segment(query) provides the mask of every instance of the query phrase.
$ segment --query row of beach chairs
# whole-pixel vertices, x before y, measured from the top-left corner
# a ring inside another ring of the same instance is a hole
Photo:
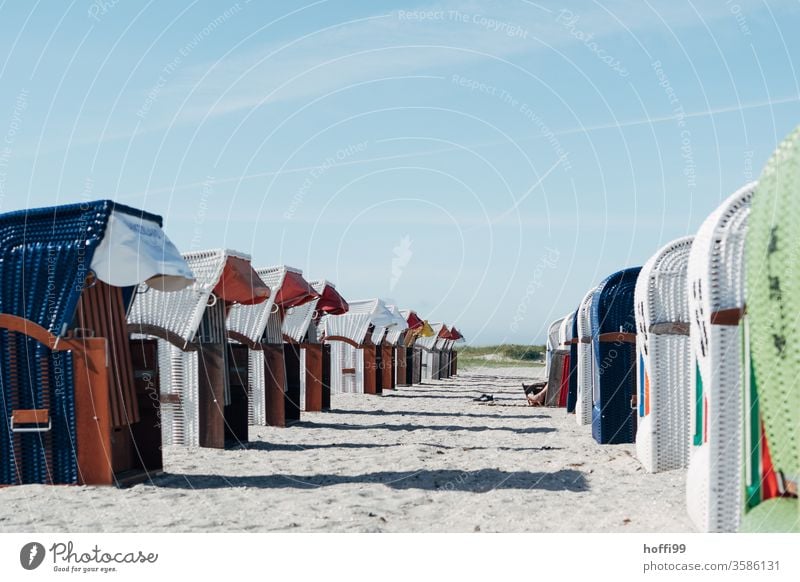
[[[764,531],[800,532],[797,486],[800,469],[800,275],[800,127],[781,144],[764,169],[760,179],[731,194],[704,222],[696,234],[670,242],[657,251],[643,267],[629,268],[610,275],[584,296],[576,310],[549,326],[547,344],[548,405],[566,407],[580,425],[591,425],[592,435],[599,444],[634,443],[642,466],[649,472],[686,470],[687,511],[697,529],[704,532]]]
[[[0,462],[0,485],[39,483],[52,484],[123,485],[141,481],[163,469],[163,445],[221,448],[247,443],[250,426],[285,427],[300,419],[301,412],[321,412],[331,408],[331,393],[377,393],[457,374],[457,343],[464,340],[457,328],[428,323],[411,310],[402,310],[379,299],[347,302],[327,279],[307,281],[301,271],[284,265],[255,269],[248,254],[225,249],[181,253],[164,233],[160,216],[105,200],[0,214]]]

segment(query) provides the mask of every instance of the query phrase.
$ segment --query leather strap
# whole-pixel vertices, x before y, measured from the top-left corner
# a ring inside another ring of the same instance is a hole
[[[716,325],[733,326],[738,326],[744,314],[745,310],[744,308],[731,308],[729,309],[720,310],[712,313],[710,319],[711,323]]]
[[[688,336],[690,327],[689,323],[679,322],[664,322],[650,325],[648,329],[649,332],[656,335],[684,335]]]
[[[599,334],[598,339],[600,343],[635,343],[636,339],[636,333],[620,332],[610,332],[608,333]]]

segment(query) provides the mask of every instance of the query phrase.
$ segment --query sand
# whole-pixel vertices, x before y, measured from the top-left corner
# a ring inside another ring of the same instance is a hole
[[[308,532],[561,532],[691,532],[684,501],[684,471],[648,475],[636,460],[633,445],[599,446],[592,440],[589,427],[579,427],[563,409],[527,408],[519,383],[542,374],[541,368],[486,368],[463,371],[459,377],[387,393],[383,396],[335,395],[331,413],[304,414],[302,422],[286,429],[251,427],[251,442],[246,450],[172,449],[165,450],[165,473],[149,483],[128,488],[22,486],[0,489],[0,532],[100,531],[161,532],[251,531]],[[485,391],[495,395],[494,406],[471,401]]]

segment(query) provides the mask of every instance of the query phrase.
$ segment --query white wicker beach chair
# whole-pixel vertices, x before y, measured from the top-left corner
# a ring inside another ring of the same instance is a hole
[[[172,293],[140,289],[128,315],[129,329],[139,335],[159,338],[158,350],[163,441],[165,445],[202,446],[220,448],[224,446],[226,432],[231,426],[225,418],[225,407],[232,405],[226,330],[226,313],[235,302],[264,302],[270,291],[252,270],[249,255],[225,249],[217,249],[183,254],[197,280],[191,287]],[[246,440],[246,435],[237,430],[236,439]],[[242,425],[237,419],[236,425],[240,430]]]
[[[635,298],[638,364],[637,397],[638,418],[636,440],[637,456],[648,472],[666,471],[685,467],[688,463],[690,386],[693,371],[690,365],[689,314],[687,287],[687,269],[693,237],[684,237],[667,244],[652,256],[642,269],[636,284]]]
[[[578,375],[577,398],[575,412],[577,425],[592,425],[593,392],[593,363],[594,359],[592,351],[591,308],[592,298],[595,288],[586,294],[581,302],[578,312]]]
[[[554,351],[558,348],[559,342],[559,336],[561,325],[563,321],[563,317],[552,322],[549,326],[546,345],[546,356],[545,377],[549,378],[552,360]]]
[[[320,326],[326,343],[331,344],[331,392],[336,393],[376,393],[374,368],[375,364],[375,347],[371,340],[371,331],[394,324],[394,316],[381,299],[349,301],[349,312],[341,315],[327,315],[323,318]]]
[[[744,242],[750,206],[755,187],[753,183],[742,188],[727,199],[706,219],[696,235],[689,258],[688,273],[692,384],[689,418],[691,441],[689,467],[687,477],[687,501],[689,514],[698,529],[705,532],[734,532],[739,524],[743,497],[742,472],[742,387],[740,358],[741,344],[739,323],[744,305]]]
[[[433,335],[429,337],[421,337],[416,341],[416,346],[421,349],[421,372],[422,380],[433,380],[437,378],[437,367],[438,359],[435,351],[437,343],[439,340],[439,335],[444,326],[444,323],[429,323],[433,331]]]

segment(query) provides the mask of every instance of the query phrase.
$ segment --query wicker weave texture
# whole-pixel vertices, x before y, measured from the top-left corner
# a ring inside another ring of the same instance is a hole
[[[749,184],[726,199],[704,222],[696,234],[690,255],[687,274],[688,280],[692,386],[688,419],[691,438],[689,467],[687,478],[687,504],[690,517],[699,531],[735,531],[739,525],[743,492],[741,459],[742,435],[741,339],[738,325],[712,324],[712,315],[721,311],[744,308],[744,246],[746,230],[755,184]]]
[[[577,396],[575,409],[577,425],[590,425],[592,420],[593,366],[591,319],[590,314],[592,299],[595,289],[591,289],[583,298],[578,311],[577,324],[577,334],[578,338],[577,351]]]
[[[685,237],[669,243],[657,251],[643,267],[637,282],[635,296],[637,335],[637,350],[639,361],[637,395],[639,416],[636,440],[637,455],[648,472],[666,471],[685,467],[688,462],[689,432],[688,413],[690,400],[691,372],[689,357],[687,274],[688,263],[693,237]]]
[[[636,365],[635,345],[623,342],[601,341],[600,336],[607,333],[635,333],[634,291],[640,268],[636,267],[620,271],[610,276],[599,285],[597,292],[592,296],[591,313],[594,366],[592,426],[593,437],[599,444],[634,443],[636,417],[630,406],[631,398],[635,393],[636,381],[635,373]]]

